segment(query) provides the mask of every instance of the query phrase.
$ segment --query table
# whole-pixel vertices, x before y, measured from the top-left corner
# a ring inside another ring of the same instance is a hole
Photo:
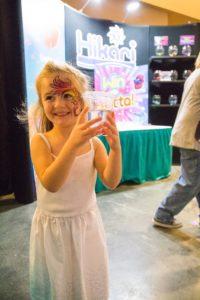
[[[171,168],[172,162],[172,148],[169,144],[171,133],[172,127],[168,126],[156,126],[151,125],[147,126],[143,126],[135,128],[131,130],[123,131],[119,132],[120,136],[120,141],[122,149],[122,174],[121,183],[129,181],[136,183],[142,183],[146,181],[158,180],[166,177],[170,175]],[[96,185],[95,189],[97,193],[107,189],[106,188],[99,178],[97,178]],[[100,135],[100,139],[106,147],[107,152],[109,151],[109,147],[105,137]]]

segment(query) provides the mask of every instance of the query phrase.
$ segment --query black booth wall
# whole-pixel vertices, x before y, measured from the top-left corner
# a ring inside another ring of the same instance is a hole
[[[192,53],[196,55],[200,49],[200,23],[195,24],[191,24],[168,26],[162,26],[128,25],[124,23],[116,22],[105,20],[95,19],[82,14],[67,6],[65,6],[65,55],[66,61],[69,61],[76,65],[76,30],[80,28],[82,32],[85,40],[88,32],[96,35],[100,34],[104,38],[104,43],[108,44],[108,39],[107,34],[109,27],[116,24],[125,31],[126,38],[123,46],[128,46],[128,41],[134,39],[137,43],[137,65],[149,64],[149,58],[155,55],[154,36],[169,36],[169,45],[179,45],[179,39],[180,35],[195,35],[195,44],[192,48]],[[91,70],[82,68],[84,72],[86,72],[93,79],[94,72]],[[165,47],[165,55],[167,55],[167,47]],[[181,46],[179,46],[179,54],[181,49]]]
[[[83,34],[83,39],[86,40],[86,36],[88,32],[92,34],[99,35],[103,36],[103,43],[109,44],[109,39],[107,35],[110,26],[118,25],[119,27],[123,29],[126,37],[124,41],[124,46],[129,48],[129,41],[134,39],[137,43],[137,65],[143,65],[148,64],[149,52],[149,26],[145,25],[138,25],[140,26],[132,25],[128,25],[124,23],[114,22],[113,21],[96,19],[89,17],[74,10],[67,6],[65,6],[65,55],[66,61],[69,61],[76,65],[76,30],[80,28]],[[94,74],[94,70],[83,68],[80,69],[84,72],[91,77],[91,81],[93,81]],[[84,49],[86,54],[86,49]]]
[[[20,124],[16,117],[16,110],[21,109],[21,105],[26,99],[25,73],[23,39],[21,1],[19,0],[11,1],[3,0],[1,1],[0,18],[0,31],[1,35],[0,52],[0,64],[1,68],[0,85],[0,101],[1,105],[0,122],[1,127],[0,142],[0,194],[2,195],[7,193],[14,192],[17,201],[23,203],[29,203],[34,201],[35,197],[35,189],[34,185],[32,167],[30,159],[29,142],[28,132],[26,127]]]
[[[192,52],[193,54],[197,54],[199,52],[200,48],[200,42],[199,38],[200,34],[200,23],[195,23],[193,24],[178,25],[170,26],[150,26],[149,35],[149,57],[155,55],[154,36],[168,36],[169,38],[169,44],[172,45],[177,45],[179,49],[178,49],[180,54],[181,52],[181,47],[179,44],[179,37],[182,35],[194,35],[195,37],[195,45],[192,46]],[[166,47],[165,51],[165,55],[169,55],[167,53],[167,48],[169,47]]]

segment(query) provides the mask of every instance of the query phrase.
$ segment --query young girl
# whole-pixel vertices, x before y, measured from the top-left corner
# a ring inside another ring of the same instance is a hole
[[[31,154],[36,176],[37,198],[37,206],[32,223],[30,242],[30,268],[31,298],[37,300],[108,300],[108,258],[104,230],[101,217],[97,205],[95,191],[96,171],[107,188],[113,189],[119,184],[121,176],[121,151],[118,131],[115,122],[113,112],[109,113],[106,122],[100,123],[101,117],[86,122],[87,107],[85,107],[82,95],[88,88],[88,82],[86,76],[73,67],[67,64],[61,66],[49,61],[36,79],[36,86],[39,99],[36,117],[36,122],[39,126],[38,133],[34,135],[31,141]],[[110,145],[110,152],[108,156],[102,143],[96,136],[104,133]]]

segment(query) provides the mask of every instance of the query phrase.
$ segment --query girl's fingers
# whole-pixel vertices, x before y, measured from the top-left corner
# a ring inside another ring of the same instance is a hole
[[[98,117],[96,118],[95,118],[91,120],[85,122],[83,126],[83,129],[90,127],[96,123],[100,122],[102,119],[102,117]],[[102,127],[102,124],[101,125]]]
[[[78,117],[77,123],[81,123],[85,122],[85,118],[87,113],[89,110],[88,106],[85,106],[81,112]]]
[[[114,132],[117,134],[118,132],[117,126],[115,120],[115,115],[113,111],[109,113],[108,112],[107,119],[104,123],[104,127],[105,126],[109,128]]]
[[[109,119],[115,122],[115,113],[112,111],[108,113],[107,116]]]
[[[82,124],[81,126],[83,130],[101,121],[102,119],[102,117],[98,117],[93,119],[89,121],[86,121],[86,114],[87,114],[89,110],[88,106],[85,106],[79,116],[77,122],[77,124]],[[101,126],[102,128],[102,123]]]
[[[113,138],[116,137],[116,133],[112,131],[112,130],[108,128],[104,128],[104,134],[109,137]]]
[[[105,121],[103,125],[105,128],[106,130],[106,128],[112,131],[112,133],[116,134],[114,135],[118,134],[118,130],[115,123],[114,124],[110,124],[112,123],[110,122]]]
[[[114,139],[118,134],[118,130],[116,126],[115,117],[114,112],[112,112],[108,113],[107,117],[107,121],[103,122],[99,122],[103,120],[102,119],[101,117],[98,117],[88,121],[86,121],[86,113],[87,115],[89,109],[88,106],[85,106],[83,110],[80,114],[77,121],[81,126],[81,130],[83,130],[83,133],[86,138],[89,138],[102,134],[106,135],[112,139]]]
[[[106,118],[109,122],[110,123],[114,126],[116,127],[115,116],[114,118],[114,114],[115,113],[111,114],[112,113],[108,114]]]
[[[100,125],[93,127],[89,127],[85,129],[85,136],[89,137],[90,138],[94,136],[99,135],[103,133],[103,128],[101,123]]]
[[[103,129],[103,128],[102,124],[100,124],[94,127],[89,127],[88,130],[92,132],[98,131]]]

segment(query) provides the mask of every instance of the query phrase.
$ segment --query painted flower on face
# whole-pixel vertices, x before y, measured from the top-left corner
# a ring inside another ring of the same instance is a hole
[[[71,80],[67,79],[64,81],[59,78],[59,76],[56,76],[53,80],[53,81],[50,85],[53,90],[54,93],[59,95],[66,99],[67,98],[73,105],[73,112],[75,116],[78,116],[80,112],[79,111],[79,105],[81,102],[81,96],[72,83]]]
[[[80,105],[79,107],[80,100],[79,102],[78,98],[79,100],[79,95],[77,95],[77,93],[75,89],[74,89],[67,91],[67,90],[64,92],[62,96],[63,98],[64,99],[68,101],[73,105],[73,109],[72,109],[75,116],[78,116],[80,112],[78,112],[79,110]]]
[[[64,81],[59,78],[59,76],[57,76],[53,79],[53,83],[50,84],[50,85],[53,89],[55,93],[60,95],[61,93],[61,95],[67,90],[73,89],[72,88],[73,86],[71,80],[67,79]]]

